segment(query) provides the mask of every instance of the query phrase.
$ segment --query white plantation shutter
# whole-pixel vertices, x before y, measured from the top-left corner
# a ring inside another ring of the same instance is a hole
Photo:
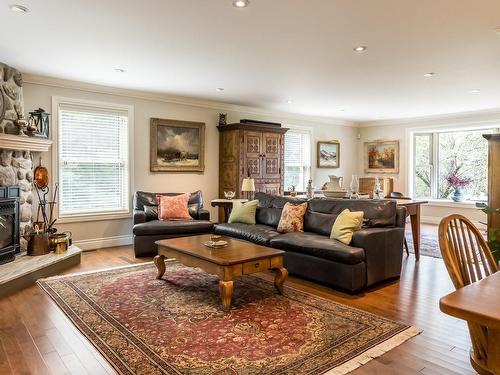
[[[58,144],[59,170],[59,186],[60,192],[59,217],[99,214],[129,213],[129,157],[128,153],[129,135],[128,112],[124,110],[117,110],[79,105],[72,105],[60,104],[59,109]]]
[[[311,164],[311,136],[309,131],[290,130],[285,134],[284,157],[285,170],[284,179],[284,189],[288,191],[293,184],[297,191],[305,191],[310,176]]]

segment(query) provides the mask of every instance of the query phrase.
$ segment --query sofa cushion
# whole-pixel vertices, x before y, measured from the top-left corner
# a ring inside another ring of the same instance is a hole
[[[337,217],[334,223],[330,237],[331,238],[339,241],[347,245],[351,243],[354,231],[360,230],[363,222],[363,211],[352,212],[345,208]]]
[[[256,209],[258,202],[256,199],[251,201],[244,202],[238,201],[233,201],[233,206],[227,223],[234,223],[255,224]]]
[[[181,234],[204,233],[211,232],[213,225],[210,221],[200,220],[187,220],[167,221],[154,220],[134,225],[133,230],[133,235],[150,235],[173,234]]]
[[[184,193],[157,193],[151,192],[137,191],[134,195],[134,210],[144,210],[144,206],[158,206],[158,202],[157,195],[174,196],[179,195]],[[196,218],[200,209],[203,208],[203,202],[202,193],[199,189],[198,191],[192,193],[188,202],[188,207],[189,213],[191,217]],[[148,217],[147,220],[151,220]]]
[[[214,233],[228,236],[249,241],[261,245],[269,245],[271,239],[275,237],[281,235],[272,227],[260,224],[253,225],[240,223],[222,223],[215,226]]]
[[[194,219],[190,216],[188,209],[188,203],[191,193],[185,193],[180,195],[172,196],[158,195],[158,218],[161,220],[190,220]]]
[[[255,198],[259,201],[257,208],[256,219],[256,223],[271,226],[276,228],[278,225],[280,220],[283,207],[286,203],[290,203],[296,205],[307,201],[305,199],[293,198],[279,196],[267,194],[267,193],[258,192],[255,194]]]
[[[346,245],[340,242],[318,234],[309,232],[296,232],[283,234],[271,240],[271,247],[287,251],[296,252],[305,254],[346,264],[356,264],[364,261],[365,257],[364,249]]]
[[[295,205],[287,202],[283,208],[281,217],[278,226],[277,231],[281,233],[296,232],[303,232],[303,227],[304,215],[307,208],[307,203],[305,202],[301,204]]]
[[[396,224],[396,202],[389,200],[373,200],[361,199],[357,200],[341,199],[328,199],[316,198],[308,201],[308,209],[306,212],[304,220],[304,230],[327,236],[330,235],[333,224],[337,216],[345,209],[352,211],[364,211],[364,227],[394,227]]]

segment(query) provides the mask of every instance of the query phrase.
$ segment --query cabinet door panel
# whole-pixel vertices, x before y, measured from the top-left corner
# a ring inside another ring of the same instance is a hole
[[[260,132],[245,131],[244,134],[244,145],[243,143],[245,159],[244,170],[244,177],[250,176],[252,178],[260,178],[262,175],[262,133]]]
[[[280,195],[281,193],[280,183],[265,183],[267,184],[263,184],[262,188],[261,192],[262,191],[268,194],[275,195]]]
[[[262,168],[262,178],[275,178],[279,179],[281,172],[281,135],[274,133],[263,133],[262,139],[264,155],[263,159]]]

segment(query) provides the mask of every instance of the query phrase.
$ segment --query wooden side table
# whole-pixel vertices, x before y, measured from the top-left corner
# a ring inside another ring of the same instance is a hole
[[[247,199],[215,199],[211,201],[211,206],[214,207],[219,207],[223,209],[219,211],[219,222],[225,223],[227,222],[233,206],[233,202],[237,201],[240,202],[246,202],[249,200]]]

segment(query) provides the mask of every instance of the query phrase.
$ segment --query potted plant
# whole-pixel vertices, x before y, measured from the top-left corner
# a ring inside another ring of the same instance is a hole
[[[446,179],[449,185],[454,189],[454,193],[451,197],[454,202],[460,202],[464,200],[464,195],[462,189],[468,186],[472,181],[472,179],[468,177],[464,177],[460,176],[455,172],[451,172]]]

